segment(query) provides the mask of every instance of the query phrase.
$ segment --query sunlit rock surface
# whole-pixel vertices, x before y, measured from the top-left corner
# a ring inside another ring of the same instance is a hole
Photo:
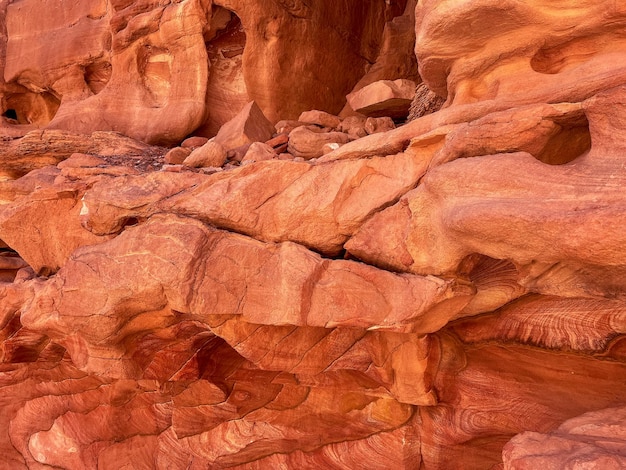
[[[626,9],[615,1],[370,1],[355,6],[323,0],[219,1],[0,1],[0,434],[1,469],[89,468],[222,469],[312,468],[353,469],[616,469],[625,466],[626,340],[626,180]],[[345,97],[381,80],[415,83],[445,105],[406,123],[389,110],[377,119],[355,113]]]

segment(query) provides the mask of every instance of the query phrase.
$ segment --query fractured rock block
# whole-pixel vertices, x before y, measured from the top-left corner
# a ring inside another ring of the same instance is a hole
[[[268,120],[255,102],[251,101],[231,120],[222,126],[215,137],[215,141],[223,146],[227,151],[246,144],[250,144],[253,142],[264,142],[271,138],[275,130],[273,125]]]
[[[321,127],[327,127],[333,129],[337,129],[341,122],[341,118],[323,111],[315,110],[305,111],[299,116],[298,121],[308,124],[313,124],[317,125]]]
[[[252,168],[248,166],[206,178],[196,174],[164,175],[157,172],[134,177],[118,178],[106,183],[95,183],[85,196],[84,224],[96,233],[107,234],[120,231],[128,219],[144,219],[155,213],[164,211],[190,215],[215,225],[267,241],[294,241],[326,254],[338,254],[346,241],[373,213],[400,197],[416,184],[428,167],[430,160],[402,153],[397,155],[358,160],[344,160],[321,165],[283,160],[260,162]]]
[[[355,111],[366,116],[373,117],[387,116],[398,119],[406,118],[408,114],[411,103],[415,95],[415,90],[416,86],[413,81],[405,79],[399,79],[394,81],[388,80],[380,80],[346,96],[349,105]]]

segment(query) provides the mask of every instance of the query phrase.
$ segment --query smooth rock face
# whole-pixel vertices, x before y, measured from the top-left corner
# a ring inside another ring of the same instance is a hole
[[[225,162],[227,157],[227,153],[224,147],[219,143],[215,141],[210,141],[195,149],[184,159],[182,163],[187,166],[194,167],[221,167]]]
[[[319,468],[427,470],[553,468],[617,469],[625,467],[626,339],[626,198],[625,193],[626,123],[625,8],[615,1],[373,1],[279,0],[34,2],[0,0],[0,327],[0,469],[70,468],[265,469]],[[418,83],[423,105],[407,123],[377,96],[380,117],[355,113],[344,96],[373,96],[383,80]]]

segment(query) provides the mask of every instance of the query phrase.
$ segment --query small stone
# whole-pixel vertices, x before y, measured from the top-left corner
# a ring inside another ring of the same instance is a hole
[[[338,128],[339,131],[347,133],[356,128],[363,129],[367,118],[365,116],[355,115],[345,117]]]
[[[172,165],[182,164],[186,158],[190,155],[192,149],[181,147],[174,147],[167,152],[164,157],[164,162],[167,164],[174,164]]]
[[[322,148],[323,155],[327,155],[326,154],[338,149],[341,145],[338,143],[328,143],[330,144],[325,144]]]
[[[196,168],[207,167],[221,167],[226,162],[227,156],[225,149],[222,145],[214,141],[208,141],[206,144],[192,151],[190,155],[184,160],[183,165]]]
[[[305,123],[299,121],[291,120],[282,120],[276,123],[275,128],[277,133],[284,133],[288,134],[294,129],[301,126],[305,125]]]
[[[393,121],[390,117],[383,117],[375,118],[371,117],[366,120],[364,128],[367,133],[371,135],[372,134],[384,132],[395,129],[395,125]]]
[[[275,158],[277,154],[272,147],[264,143],[256,142],[251,144],[248,150],[243,158],[241,162],[242,164],[260,161],[270,160]]]
[[[273,148],[275,148],[287,143],[288,143],[288,133],[279,133],[279,134],[265,142],[268,145]]]
[[[298,121],[303,122],[309,124],[313,124],[318,125],[321,127],[327,127],[333,129],[337,129],[341,123],[341,119],[336,116],[323,111],[315,110],[305,111],[299,116]]]
[[[212,174],[223,171],[225,170],[221,167],[202,167],[204,168],[200,168],[200,173],[207,174]]]
[[[193,136],[186,139],[181,143],[181,147],[194,149],[200,147],[208,142],[209,139],[205,137],[199,136]]]
[[[309,127],[299,127],[291,132],[289,138],[288,151],[295,156],[307,159],[323,156],[323,145],[332,143],[345,144],[350,140],[347,134],[340,132],[317,132]]]
[[[228,161],[240,163],[248,150],[251,144],[246,144],[230,150],[227,153],[227,157]]]

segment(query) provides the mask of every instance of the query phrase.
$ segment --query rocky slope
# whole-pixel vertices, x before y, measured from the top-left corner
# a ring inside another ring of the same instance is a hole
[[[613,1],[375,1],[352,4],[322,0],[33,1],[0,0],[0,467],[15,469],[221,468],[446,469],[623,468],[626,460],[626,248],[626,8]]]

